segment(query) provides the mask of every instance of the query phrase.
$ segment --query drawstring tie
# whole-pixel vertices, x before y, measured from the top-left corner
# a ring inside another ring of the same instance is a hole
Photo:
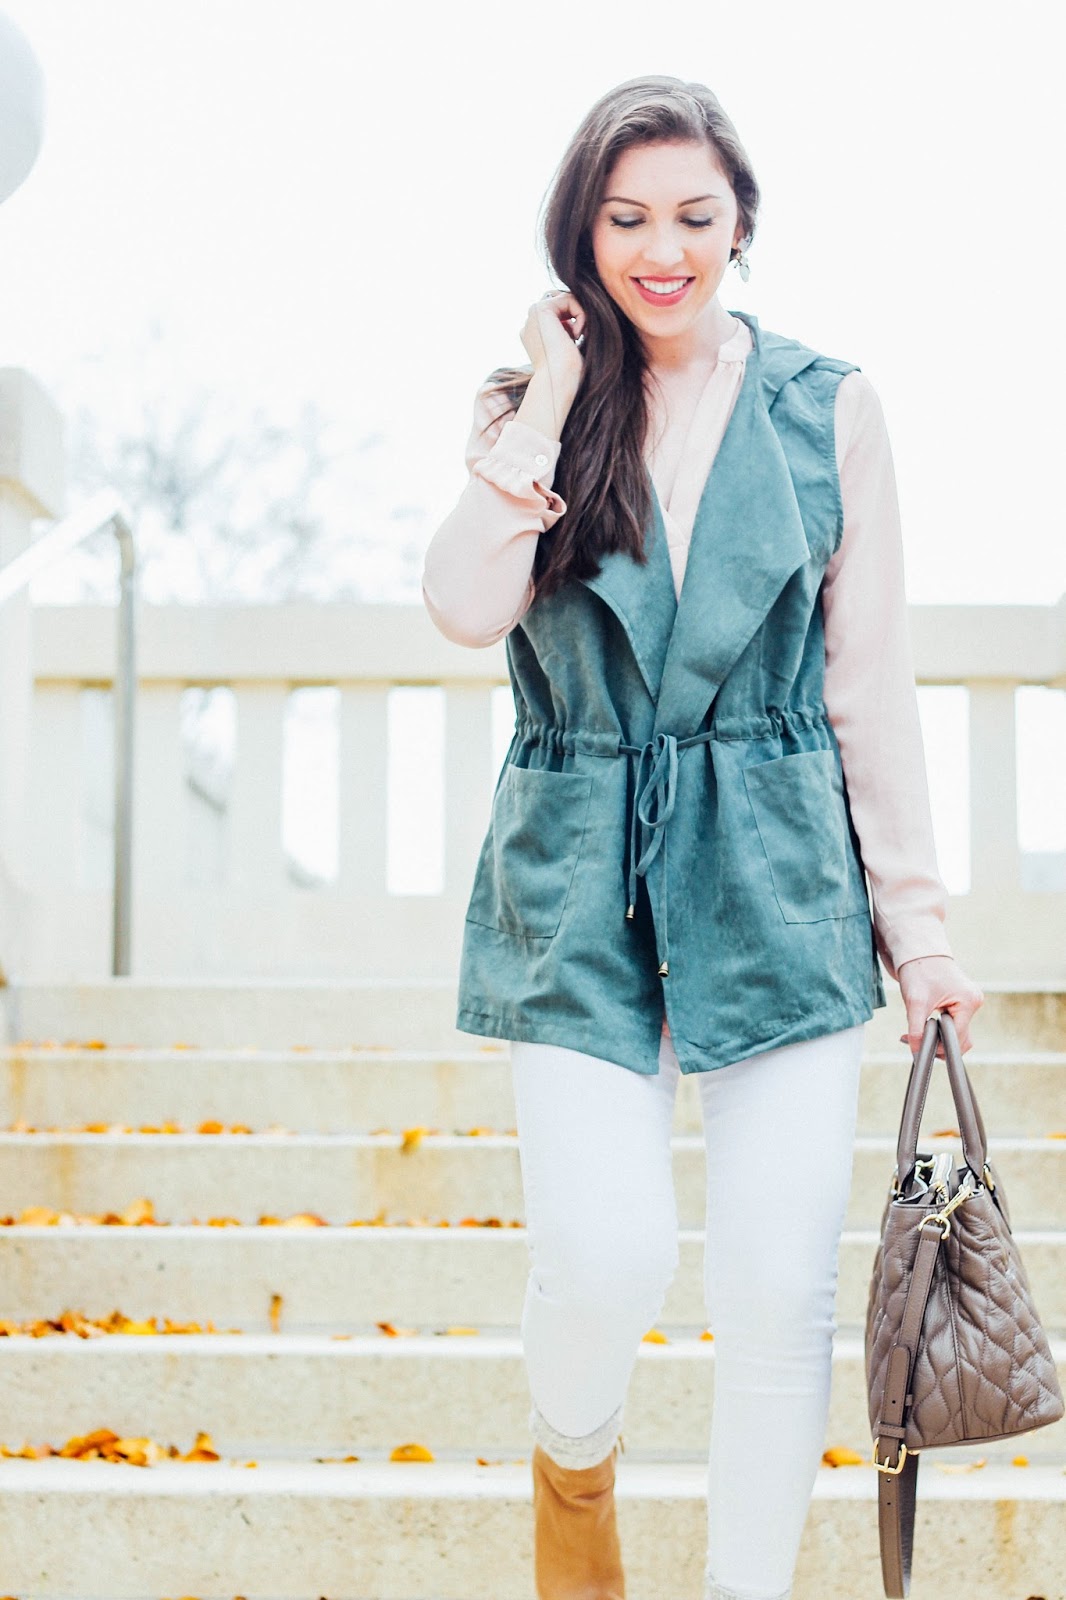
[[[619,744],[619,751],[638,756],[635,783],[635,797],[630,826],[627,920],[634,920],[638,876],[645,876],[661,845],[664,857],[660,891],[663,958],[658,969],[658,976],[669,976],[668,911],[667,877],[668,872],[667,825],[674,812],[679,750],[698,743],[707,743],[713,736],[713,730],[702,733],[681,739],[670,733],[660,733],[642,746]],[[649,757],[652,763],[646,780],[642,780],[645,762]],[[638,823],[640,828],[641,855],[637,855]],[[646,843],[644,829],[651,830]]]

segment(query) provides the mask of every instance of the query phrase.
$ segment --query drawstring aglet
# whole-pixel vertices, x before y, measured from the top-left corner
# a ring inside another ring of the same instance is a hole
[[[626,910],[625,917],[628,920],[633,920],[635,915],[635,906],[631,903]]]
[[[658,969],[658,975],[664,977],[669,975],[668,961],[664,959],[661,963]]]

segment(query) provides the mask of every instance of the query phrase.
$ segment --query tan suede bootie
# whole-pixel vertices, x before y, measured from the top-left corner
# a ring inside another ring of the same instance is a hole
[[[619,1448],[617,1441],[608,1457],[593,1466],[578,1469],[560,1466],[536,1443],[532,1459],[534,1518],[534,1571],[537,1600],[624,1600],[624,1583],[614,1501],[615,1463]]]

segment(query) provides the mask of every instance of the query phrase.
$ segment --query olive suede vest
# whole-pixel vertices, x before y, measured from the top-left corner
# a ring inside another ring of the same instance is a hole
[[[833,425],[836,387],[852,365],[760,328],[756,316],[735,311],[753,332],[743,382],[697,508],[681,592],[677,599],[658,496],[645,534],[646,566],[621,551],[603,557],[600,572],[534,602],[504,640],[516,708],[515,732],[499,775],[464,924],[455,1025],[471,1034],[568,1046],[642,1073],[656,1074],[664,1008],[682,1072],[707,1071],[781,1045],[853,1026],[886,1004],[864,875],[837,743],[823,698],[825,652],[819,587],[844,529]]]

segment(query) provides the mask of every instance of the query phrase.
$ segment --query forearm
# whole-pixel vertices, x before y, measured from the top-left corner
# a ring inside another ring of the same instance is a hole
[[[483,432],[491,417],[490,402],[483,389],[479,391],[466,457],[471,476],[457,503],[436,531],[425,554],[422,578],[423,601],[434,624],[449,640],[472,647],[485,647],[501,639],[527,610],[534,593],[532,570],[538,536],[551,527],[566,510],[566,504],[551,488],[560,449],[558,430],[554,433],[554,400],[549,389],[533,378],[517,413],[506,421],[497,419]]]
[[[921,956],[952,953],[945,926],[949,894],[938,872],[908,624],[898,503],[891,452],[878,399],[864,378],[838,397],[838,417],[843,419],[839,466],[846,523],[840,547],[828,566],[822,594],[826,650],[825,701],[840,749],[850,808],[872,892],[875,938],[883,961],[892,978],[903,961]]]
[[[558,391],[549,370],[546,368],[532,374],[515,417],[551,440],[558,442],[575,395],[570,390]]]

